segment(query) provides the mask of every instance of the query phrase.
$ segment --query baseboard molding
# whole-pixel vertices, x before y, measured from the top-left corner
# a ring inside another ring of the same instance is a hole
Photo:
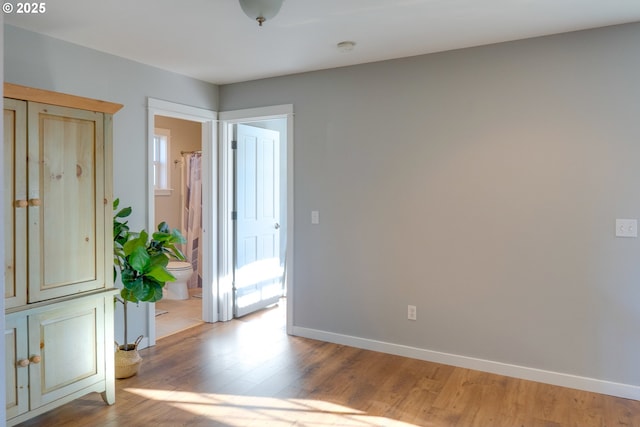
[[[292,329],[293,335],[313,339],[364,349],[438,363],[476,370],[565,387],[630,399],[640,400],[640,386],[618,383],[591,378],[515,365],[429,350],[339,334],[318,330],[294,326]]]

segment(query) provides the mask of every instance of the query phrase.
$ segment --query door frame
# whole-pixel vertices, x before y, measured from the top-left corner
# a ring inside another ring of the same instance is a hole
[[[220,310],[219,315],[219,320],[225,321],[233,319],[233,249],[234,227],[232,218],[234,191],[233,185],[234,181],[233,151],[230,142],[233,135],[229,135],[229,125],[240,123],[253,122],[274,119],[286,119],[286,181],[286,247],[284,283],[287,291],[287,333],[292,335],[293,325],[294,279],[294,174],[293,166],[294,152],[293,120],[294,116],[292,103],[274,106],[219,112],[220,132],[220,155],[219,178],[220,182],[219,207],[220,226],[219,231],[219,249],[220,257],[218,267],[218,294]]]
[[[201,143],[202,147],[202,237],[203,241],[202,250],[202,276],[203,280],[202,299],[202,319],[206,322],[215,322],[219,320],[217,297],[218,285],[217,281],[218,259],[217,231],[218,193],[218,151],[217,112],[204,109],[152,98],[147,98],[148,115],[147,124],[147,163],[148,167],[147,184],[147,230],[155,231],[155,206],[153,182],[153,144],[155,115],[202,123]],[[148,346],[155,345],[156,338],[155,317],[155,304],[150,302],[148,312]]]

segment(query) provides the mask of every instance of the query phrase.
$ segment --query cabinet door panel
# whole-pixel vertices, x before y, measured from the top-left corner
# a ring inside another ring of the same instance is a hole
[[[104,287],[104,205],[103,132],[103,114],[33,103],[29,103],[29,200],[29,260],[29,303]]]
[[[27,230],[27,209],[25,205],[27,200],[26,150],[27,145],[26,126],[27,111],[25,102],[9,99],[4,99],[4,127],[3,158],[5,188],[4,197],[4,228],[5,232],[4,249],[5,256],[4,267],[5,291],[5,307],[8,308],[20,306],[26,304],[26,292],[27,252],[26,248]]]
[[[6,380],[5,384],[6,406],[7,420],[28,411],[29,407],[28,398],[28,367],[19,367],[17,362],[28,358],[27,341],[27,324],[26,317],[22,317],[7,317],[5,326],[5,370]]]
[[[64,307],[29,316],[29,342],[30,356],[41,355],[41,363],[30,365],[30,395],[31,409],[47,404],[104,379],[105,373],[104,317],[104,301],[99,299],[92,299],[82,303],[69,303]]]

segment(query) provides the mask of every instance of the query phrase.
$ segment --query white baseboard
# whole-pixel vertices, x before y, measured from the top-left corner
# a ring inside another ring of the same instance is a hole
[[[640,400],[640,386],[614,382],[521,366],[429,350],[339,334],[318,330],[294,326],[292,335],[313,339],[401,356],[475,370],[565,387],[631,399]]]

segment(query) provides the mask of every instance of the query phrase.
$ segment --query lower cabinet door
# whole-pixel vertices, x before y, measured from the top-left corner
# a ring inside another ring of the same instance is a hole
[[[99,298],[94,298],[78,302],[66,302],[63,307],[30,315],[28,319],[30,362],[30,401],[32,410],[90,386],[105,379],[104,300]]]
[[[5,384],[6,406],[7,419],[15,417],[29,410],[28,378],[29,370],[28,366],[27,331],[27,321],[26,316],[7,316],[5,320],[5,370],[6,380]]]

